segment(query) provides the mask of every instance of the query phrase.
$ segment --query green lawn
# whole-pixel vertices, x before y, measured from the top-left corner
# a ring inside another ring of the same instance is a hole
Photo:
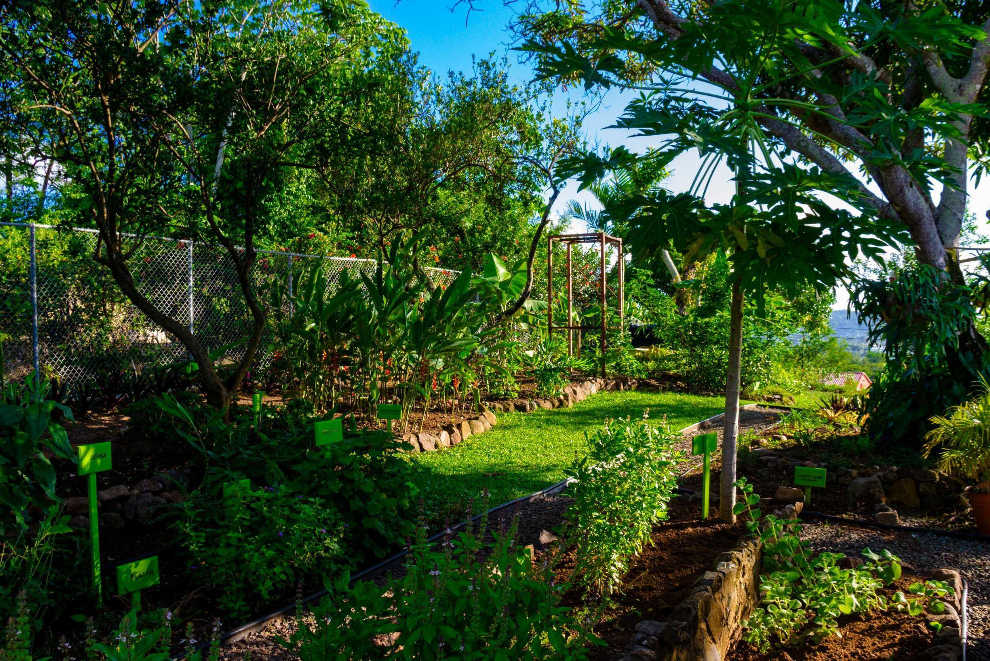
[[[463,520],[469,500],[475,498],[475,513],[479,510],[482,491],[488,487],[492,506],[541,490],[563,479],[565,468],[586,449],[585,432],[591,432],[600,427],[606,418],[641,417],[647,408],[651,419],[657,421],[665,416],[675,430],[722,412],[724,399],[672,393],[645,393],[629,391],[596,394],[568,409],[499,415],[498,425],[477,438],[473,437],[455,447],[442,451],[406,455],[413,464],[429,517],[437,525],[447,517],[456,521]]]

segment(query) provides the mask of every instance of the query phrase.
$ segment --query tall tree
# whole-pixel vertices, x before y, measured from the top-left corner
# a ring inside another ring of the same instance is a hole
[[[957,251],[968,192],[968,173],[973,165],[982,174],[988,163],[983,143],[990,128],[984,118],[987,70],[990,65],[990,10],[984,2],[957,0],[948,2],[865,0],[728,0],[707,3],[688,0],[622,0],[618,2],[533,4],[518,25],[548,72],[585,80],[587,84],[645,90],[643,104],[659,111],[670,104],[669,92],[686,87],[716,98],[734,98],[742,115],[785,153],[830,174],[851,175],[857,165],[864,180],[847,200],[866,212],[901,223],[909,231],[920,261],[943,271],[959,285],[963,281]],[[986,352],[987,344],[971,324],[960,338],[959,351]],[[695,136],[704,153],[707,136]]]
[[[347,81],[406,43],[401,32],[362,5],[340,0],[320,4],[291,0],[196,2],[189,0],[138,0],[98,3],[77,0],[3,3],[0,10],[0,73],[15,86],[20,102],[11,114],[35,154],[58,164],[65,179],[83,193],[77,210],[100,232],[93,258],[108,268],[118,286],[137,308],[185,345],[198,365],[201,382],[210,404],[225,408],[244,379],[262,339],[268,311],[256,293],[251,274],[257,260],[256,243],[269,222],[266,204],[288,171],[314,166],[301,160],[335,123]],[[221,378],[210,354],[210,338],[197,337],[182,319],[157,304],[135,279],[128,259],[146,234],[178,232],[218,243],[234,267],[240,293],[252,319],[244,350],[229,377]]]

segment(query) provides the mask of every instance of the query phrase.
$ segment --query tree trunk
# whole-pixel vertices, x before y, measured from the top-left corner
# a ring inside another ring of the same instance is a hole
[[[742,346],[743,296],[739,280],[733,281],[730,314],[730,328],[729,351],[726,385],[726,395],[722,449],[720,491],[720,516],[725,522],[734,523],[736,518],[733,512],[735,501],[736,463],[740,392]]]

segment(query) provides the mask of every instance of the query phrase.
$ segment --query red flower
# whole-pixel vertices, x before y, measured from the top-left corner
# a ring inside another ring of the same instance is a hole
[[[356,254],[352,253],[350,254],[350,258],[356,258]]]
[[[310,233],[308,236],[309,239],[314,239],[316,236],[316,234],[314,233]]]

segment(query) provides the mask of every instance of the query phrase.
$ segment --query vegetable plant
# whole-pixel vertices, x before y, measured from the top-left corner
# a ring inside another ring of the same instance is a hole
[[[618,588],[629,562],[649,542],[653,524],[667,517],[667,505],[676,485],[676,467],[682,455],[673,448],[679,436],[665,424],[655,426],[643,421],[626,420],[606,421],[605,427],[589,437],[589,454],[575,462],[567,474],[576,480],[569,489],[574,500],[567,514],[569,523],[576,532],[576,554],[575,573],[585,585],[599,595],[612,593]]]
[[[748,513],[747,528],[753,533],[759,535],[764,545],[764,573],[760,578],[760,605],[744,623],[744,639],[766,655],[774,647],[799,647],[808,643],[817,643],[829,636],[841,635],[839,618],[845,615],[883,611],[893,606],[913,615],[920,615],[933,599],[950,594],[952,590],[943,581],[912,585],[910,591],[921,596],[909,601],[900,590],[889,600],[882,590],[901,578],[900,559],[886,550],[876,553],[867,548],[862,551],[865,563],[845,569],[839,563],[845,556],[839,553],[812,552],[807,542],[800,540],[801,524],[771,515],[764,516],[757,506],[760,498],[744,478],[736,483],[745,496],[735,507],[736,515]],[[944,606],[931,604],[931,612],[944,612]]]

